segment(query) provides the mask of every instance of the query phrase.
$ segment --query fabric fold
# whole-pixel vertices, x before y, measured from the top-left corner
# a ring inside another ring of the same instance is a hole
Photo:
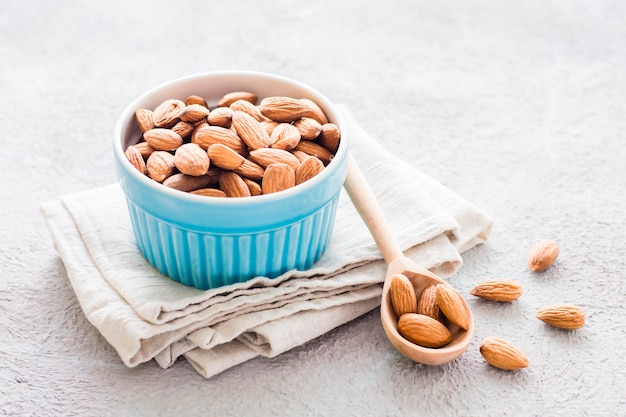
[[[147,262],[136,245],[123,193],[117,184],[65,196],[42,205],[41,209],[56,247],[67,269],[68,277],[87,318],[116,350],[124,363],[130,367],[154,359],[165,369],[183,355],[202,376],[209,377],[257,355],[272,357],[312,339],[377,307],[386,267],[368,231],[345,193],[341,193],[333,233],[326,252],[311,270],[288,272],[274,279],[258,277],[246,282],[204,291],[182,285],[162,275]],[[352,153],[375,193],[405,254],[446,279],[462,265],[461,253],[487,240],[492,222],[481,210],[414,167],[393,156],[363,131],[344,106],[339,106],[348,120]]]

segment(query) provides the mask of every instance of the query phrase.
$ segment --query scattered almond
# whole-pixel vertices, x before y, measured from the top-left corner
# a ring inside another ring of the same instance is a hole
[[[503,370],[518,370],[528,367],[529,361],[522,351],[510,343],[502,339],[495,337],[488,337],[483,340],[479,349],[482,356],[490,365]]]
[[[470,294],[490,301],[507,302],[512,302],[521,296],[523,290],[521,285],[512,280],[489,280],[475,286],[470,292]]]
[[[553,240],[541,240],[532,247],[528,255],[528,266],[532,271],[539,272],[546,270],[555,262],[559,254],[559,248],[558,243]]]
[[[585,323],[585,313],[581,308],[570,304],[556,304],[540,310],[536,316],[538,319],[551,326],[563,329],[570,329],[570,330],[582,328]]]

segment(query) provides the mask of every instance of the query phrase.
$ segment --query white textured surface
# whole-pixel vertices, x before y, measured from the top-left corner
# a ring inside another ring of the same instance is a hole
[[[12,416],[295,415],[626,416],[626,372],[623,355],[626,343],[625,285],[626,133],[626,3],[619,1],[392,1],[368,4],[358,1],[277,2],[112,1],[104,2],[4,0],[0,20],[0,102],[2,183],[0,197],[0,414]],[[526,290],[521,299],[507,307],[469,298],[478,324],[473,345],[459,360],[438,368],[412,364],[391,349],[374,312],[276,358],[253,360],[206,381],[184,362],[164,371],[152,362],[129,370],[84,318],[39,213],[38,205],[61,195],[114,182],[110,137],[117,116],[131,99],[163,81],[196,72],[224,69],[260,70],[284,75],[314,86],[335,101],[347,104],[361,125],[396,154],[415,165],[489,213],[496,222],[489,242],[465,255],[465,264],[451,282],[464,293],[482,279],[505,277],[519,280]],[[477,350],[481,339],[492,334],[514,341],[530,357],[531,367],[518,373],[501,372],[486,365]],[[549,329],[533,317],[539,308],[558,301],[576,302],[587,310],[587,327],[573,333]],[[552,237],[561,243],[561,255],[555,267],[540,275],[529,272],[525,265],[526,253],[534,241]]]

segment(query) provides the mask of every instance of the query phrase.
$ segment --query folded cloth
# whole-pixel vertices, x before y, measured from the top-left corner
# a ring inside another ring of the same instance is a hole
[[[245,282],[204,291],[182,285],[162,275],[147,262],[136,245],[123,193],[117,183],[99,188],[65,196],[41,205],[41,210],[78,300],[87,318],[116,350],[124,364],[131,367],[154,359],[162,368],[168,368],[182,355],[202,375],[207,378],[259,355],[272,357],[302,344],[379,306],[381,290],[386,266],[368,231],[343,190],[340,196],[334,229],[326,251],[312,269],[305,271],[291,271],[273,279],[258,277]],[[417,169],[393,156],[363,131],[344,106],[339,106],[348,122],[351,151],[375,193],[405,254],[446,279],[462,265],[461,253],[486,240],[493,223],[481,210]]]

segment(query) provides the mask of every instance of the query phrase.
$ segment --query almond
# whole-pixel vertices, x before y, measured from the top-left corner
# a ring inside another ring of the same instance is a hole
[[[417,313],[417,300],[414,288],[410,280],[404,274],[396,274],[391,277],[390,290],[391,303],[397,318],[400,317],[404,314],[409,313]]]
[[[233,92],[225,94],[218,102],[218,107],[228,107],[234,102],[240,100],[244,100],[249,102],[252,104],[256,104],[259,98],[254,93],[239,91],[237,92]]]
[[[311,111],[310,107],[305,103],[298,99],[280,96],[265,97],[259,105],[262,114],[270,119],[280,122],[292,122],[300,118]]]
[[[540,310],[536,316],[538,319],[551,326],[563,329],[570,329],[570,330],[582,328],[585,323],[585,313],[581,308],[570,304],[557,304]]]
[[[153,112],[153,117],[154,125],[159,128],[170,128],[176,124],[179,120],[179,116],[185,107],[185,103],[183,101],[176,99],[167,99],[156,107]]]
[[[292,124],[297,128],[300,133],[302,139],[308,140],[312,140],[318,137],[322,130],[322,125],[314,119],[306,117],[302,117]]]
[[[300,164],[298,158],[289,152],[281,149],[267,148],[262,148],[260,149],[252,150],[249,154],[249,159],[263,167],[267,168],[270,164],[277,163],[282,163],[290,166],[292,170],[296,170]]]
[[[189,192],[206,187],[213,182],[210,176],[205,175],[197,176],[193,176],[181,173],[177,173],[172,175],[163,181],[163,185],[180,191]]]
[[[174,155],[174,163],[176,167],[181,173],[193,176],[198,176],[206,174],[210,165],[210,160],[207,152],[198,145],[193,143],[187,143],[180,146],[176,151]]]
[[[187,122],[191,123],[195,123],[200,121],[206,119],[210,112],[207,107],[199,104],[191,104],[185,106],[182,110],[179,116],[181,120]]]
[[[300,131],[293,125],[288,123],[280,123],[275,126],[272,131],[270,136],[272,141],[271,148],[282,149],[288,151],[292,150],[297,146],[300,141],[301,137]],[[272,123],[271,121],[266,123]]]
[[[285,190],[295,186],[295,174],[293,169],[289,165],[282,163],[273,163],[266,167],[264,176],[263,177],[261,185],[263,194],[269,194]]]
[[[321,145],[311,141],[300,141],[294,149],[300,151],[302,151],[309,155],[315,156],[321,160],[325,165],[329,164],[333,157],[333,154],[327,149]]]
[[[144,133],[143,137],[145,140],[153,149],[163,151],[173,151],[183,144],[183,140],[181,136],[172,130],[163,128],[154,128]]]
[[[419,298],[417,305],[417,313],[425,315],[430,317],[436,320],[441,322],[443,318],[436,299],[436,285],[428,285],[422,292]]]
[[[244,142],[241,139],[236,133],[229,129],[218,126],[207,125],[196,129],[193,133],[190,141],[197,144],[204,149],[208,149],[212,144],[221,144],[227,146],[236,152],[242,155],[247,154],[247,149]]]
[[[203,188],[195,190],[189,192],[192,194],[211,197],[222,197],[220,198],[226,197],[226,194],[222,191],[218,189],[214,188]]]
[[[175,125],[170,129],[180,135],[183,139],[188,138],[189,136],[193,131],[195,127],[194,124],[187,122],[181,120]]]
[[[318,143],[327,149],[332,153],[336,153],[339,146],[340,138],[340,132],[337,126],[331,123],[328,123],[321,126],[321,132],[317,139]]]
[[[438,306],[441,311],[449,321],[464,330],[467,330],[469,326],[469,317],[465,308],[462,297],[453,287],[448,284],[438,284],[436,287],[436,298]]]
[[[188,106],[193,104],[197,104],[208,108],[208,104],[204,98],[196,95],[191,95],[184,100],[185,105]]]
[[[328,123],[328,119],[322,109],[315,102],[311,100],[306,98],[302,98],[301,101],[307,105],[311,109],[302,116],[304,117],[309,117],[315,119],[321,125]]]
[[[258,107],[251,103],[245,100],[238,100],[234,102],[228,107],[235,111],[242,111],[249,114],[251,116],[256,120],[260,122],[265,120],[265,117],[261,113]]]
[[[247,113],[240,111],[234,111],[233,114],[232,125],[239,136],[251,151],[252,150],[269,147],[272,142],[270,137],[266,130],[260,125],[260,123]]]
[[[124,153],[126,157],[129,161],[138,171],[144,175],[146,174],[146,165],[142,155],[140,151],[134,146],[129,146]]]
[[[208,148],[207,152],[212,164],[220,168],[228,170],[233,170],[239,168],[244,163],[245,159],[244,157],[226,145],[217,143],[212,145]]]
[[[245,159],[243,164],[238,168],[237,168],[232,171],[243,177],[248,178],[254,180],[260,180],[264,177],[265,169],[261,166],[247,159]]]
[[[479,349],[482,356],[490,365],[503,370],[517,370],[528,367],[529,361],[522,351],[510,343],[502,339],[495,337],[487,337],[482,342]]]
[[[165,151],[154,151],[146,161],[146,165],[148,176],[154,180],[161,183],[167,178],[173,174],[175,169],[174,160],[174,155]]]
[[[262,121],[261,120],[261,125],[266,131],[270,136],[272,135],[274,130],[280,123],[272,120],[266,119]]]
[[[138,125],[141,131],[145,132],[154,128],[153,113],[150,109],[137,109],[135,112],[135,117]]]
[[[528,266],[532,271],[539,272],[546,270],[555,262],[559,254],[559,248],[558,243],[553,240],[549,240],[541,240],[532,247],[528,255]]]
[[[310,155],[305,152],[297,150],[292,150],[291,153],[295,156],[297,157],[300,162],[300,163],[313,156],[311,155]]]
[[[224,192],[227,197],[247,197],[251,195],[248,187],[241,177],[235,173],[230,171],[222,171],[219,176],[219,183],[220,189]]]
[[[401,335],[411,342],[425,347],[436,348],[441,347],[451,342],[452,338],[450,331],[440,322],[428,316],[415,313],[402,314],[398,321],[398,330]]]
[[[512,280],[489,280],[475,286],[470,292],[470,294],[490,301],[507,302],[512,302],[521,296],[523,290],[521,285]]]
[[[249,188],[251,196],[261,195],[263,194],[261,185],[257,182],[251,179],[244,177],[242,177],[243,180]]]
[[[135,148],[139,151],[144,159],[145,160],[151,155],[154,150],[147,142],[143,141],[132,146]]]
[[[231,124],[232,120],[233,110],[228,107],[217,107],[208,114],[207,120],[210,125],[221,126],[219,127],[229,128]]]
[[[308,158],[304,159],[296,169],[295,174],[296,185],[303,183],[307,181],[315,176],[324,170],[324,164],[318,158],[313,156],[309,156]]]

